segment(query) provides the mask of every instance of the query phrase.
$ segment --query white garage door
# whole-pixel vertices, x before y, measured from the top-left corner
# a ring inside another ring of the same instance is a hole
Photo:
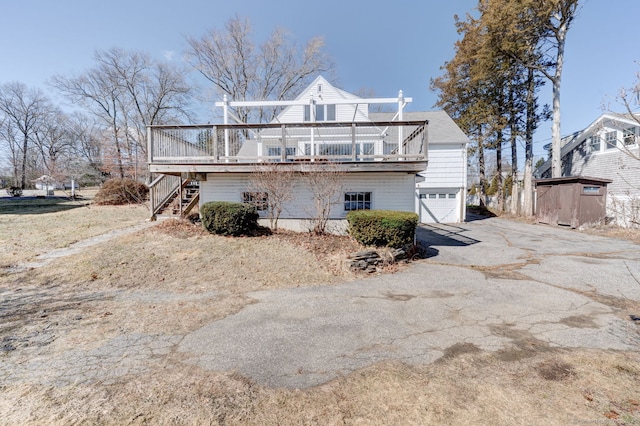
[[[457,223],[460,221],[458,203],[458,199],[459,189],[421,189],[419,193],[419,214],[421,223]]]

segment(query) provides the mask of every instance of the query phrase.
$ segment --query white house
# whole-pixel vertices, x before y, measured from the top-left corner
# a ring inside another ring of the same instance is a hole
[[[249,183],[251,175],[262,165],[275,163],[297,172],[298,178],[293,185],[294,197],[285,207],[279,222],[280,226],[293,229],[304,229],[307,219],[313,214],[312,195],[304,180],[305,174],[328,168],[342,172],[341,195],[332,209],[331,220],[342,225],[347,212],[357,209],[372,209],[416,211],[424,222],[456,222],[464,220],[464,200],[466,176],[466,138],[445,112],[408,113],[403,110],[411,100],[400,93],[397,98],[362,98],[335,87],[322,77],[318,77],[293,101],[240,102],[224,100],[215,104],[223,108],[225,124],[213,126],[151,126],[148,131],[150,172],[160,174],[151,184],[152,215],[158,214],[172,197],[171,193],[183,192],[185,180],[194,179],[199,183],[199,202],[216,201],[245,201],[251,198]],[[273,106],[284,108],[270,124],[230,124],[229,107],[246,107]],[[370,105],[391,104],[398,110],[393,113],[369,113]],[[427,147],[429,147],[429,163],[435,163],[435,174],[427,165]]]
[[[584,129],[564,138],[561,151],[562,161],[562,176],[586,176],[611,180],[607,187],[607,216],[622,226],[640,225],[640,158],[639,143],[640,115],[616,114],[607,113],[602,115]],[[551,178],[551,162],[549,158],[536,172],[536,176],[543,178]]]

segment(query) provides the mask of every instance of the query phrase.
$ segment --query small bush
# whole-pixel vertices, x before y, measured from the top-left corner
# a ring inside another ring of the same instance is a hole
[[[418,215],[414,213],[408,212],[377,210],[360,210],[347,213],[348,229],[349,234],[361,244],[368,246],[385,246],[394,248],[398,248],[414,242],[415,232],[418,221]]]
[[[23,195],[23,191],[20,187],[14,186],[12,186],[8,188],[7,187],[6,191],[9,196],[14,197],[20,197]]]
[[[212,233],[222,235],[230,235],[234,236],[252,234],[258,229],[258,214],[255,207],[249,204],[229,202],[207,202],[201,207],[200,212],[201,221],[205,229]]]
[[[94,203],[101,205],[114,205],[137,204],[144,202],[147,198],[149,190],[145,184],[128,178],[117,178],[105,181],[101,188],[97,193],[94,199]]]

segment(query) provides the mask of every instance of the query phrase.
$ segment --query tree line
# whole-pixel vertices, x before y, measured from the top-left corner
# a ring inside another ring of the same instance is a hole
[[[223,29],[211,29],[199,37],[188,38],[183,61],[164,61],[153,58],[146,52],[116,48],[95,51],[92,67],[75,75],[53,75],[48,83],[49,88],[64,98],[69,105],[57,105],[44,90],[15,81],[0,84],[0,148],[8,167],[6,184],[24,189],[30,187],[36,178],[45,174],[57,183],[71,179],[98,182],[110,177],[144,179],[147,173],[146,125],[193,123],[199,109],[225,95],[234,100],[283,100],[294,96],[319,73],[333,72],[334,64],[324,50],[322,37],[314,37],[301,47],[284,29],[276,28],[263,44],[254,44],[251,24],[248,19],[237,16],[227,21]],[[249,110],[238,108],[230,112],[240,123],[251,120],[268,121],[280,111],[273,109]],[[194,70],[212,84],[212,90],[203,91],[190,75]]]
[[[533,147],[533,135],[541,120],[552,119],[552,177],[559,177],[561,173],[560,95],[566,36],[579,10],[578,0],[479,0],[477,7],[477,17],[470,14],[463,19],[456,17],[456,26],[461,37],[455,46],[455,57],[442,67],[443,75],[431,81],[431,87],[438,92],[437,105],[449,113],[473,142],[470,154],[478,160],[480,203],[485,204],[485,191],[488,186],[487,177],[486,150],[495,151],[498,209],[503,210],[506,190],[503,185],[503,147],[509,147],[510,165],[509,174],[514,187],[509,189],[513,195],[517,192],[518,146],[524,144],[524,193],[523,214],[532,215]],[[546,83],[552,86],[552,107],[539,104],[540,90]]]

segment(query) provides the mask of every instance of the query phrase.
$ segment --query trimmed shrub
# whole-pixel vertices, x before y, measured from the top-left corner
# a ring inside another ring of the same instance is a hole
[[[101,205],[114,205],[137,204],[144,202],[147,198],[149,190],[145,184],[132,179],[124,178],[116,178],[105,181],[104,183],[94,198],[94,203]]]
[[[246,203],[224,202],[208,202],[203,204],[200,210],[200,215],[203,227],[211,233],[222,235],[233,235],[231,236],[245,235],[253,233],[258,229],[258,215],[255,206]]]
[[[415,232],[418,221],[418,214],[410,212],[379,210],[359,210],[350,212],[346,216],[349,225],[348,230],[349,234],[361,244],[368,246],[385,246],[394,248],[398,248],[414,242]]]

